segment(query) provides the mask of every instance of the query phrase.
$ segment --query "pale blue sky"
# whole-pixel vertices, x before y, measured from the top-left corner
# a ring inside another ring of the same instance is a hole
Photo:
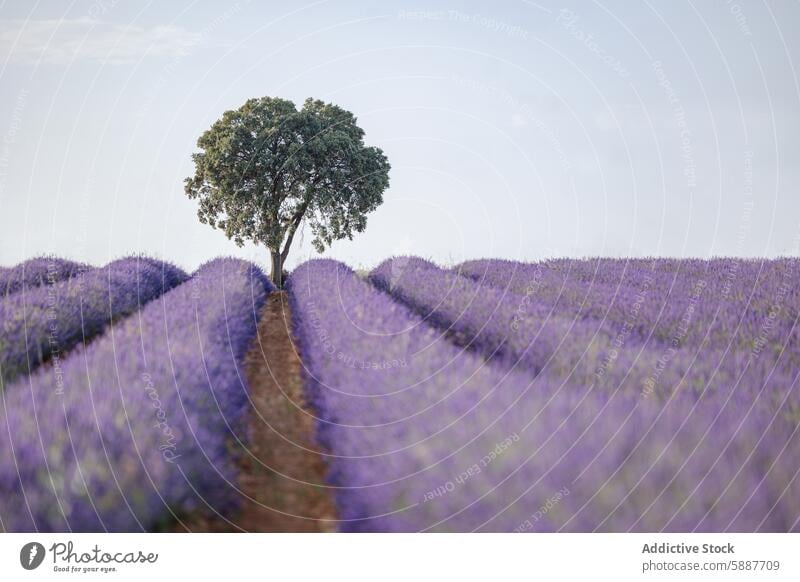
[[[532,259],[548,256],[682,256],[798,254],[800,242],[800,38],[799,2],[452,2],[427,0],[412,2],[322,1],[310,3],[268,2],[140,2],[97,0],[86,2],[0,2],[0,264],[9,265],[43,251],[100,264],[125,253],[144,252],[192,268],[215,255],[235,254],[267,263],[264,249],[238,248],[221,233],[197,222],[194,202],[184,197],[182,180],[193,171],[190,158],[197,136],[224,112],[255,96],[281,96],[299,102],[310,95],[353,110],[366,131],[366,143],[384,148],[393,167],[384,205],[370,216],[366,233],[336,244],[327,254],[357,266],[370,266],[393,254],[413,253],[447,263],[483,256]],[[294,247],[289,266],[315,254],[307,237]]]

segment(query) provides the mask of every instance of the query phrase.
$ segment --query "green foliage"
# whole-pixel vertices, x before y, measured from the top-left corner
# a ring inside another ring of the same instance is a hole
[[[321,252],[334,241],[365,230],[367,213],[377,208],[389,183],[388,172],[391,167],[381,149],[364,146],[363,132],[353,114],[337,106],[308,98],[299,111],[290,100],[265,97],[249,100],[239,109],[225,112],[198,140],[199,152],[192,155],[196,173],[185,181],[185,191],[189,198],[199,200],[198,216],[201,221],[221,230],[240,246],[247,240],[263,244],[271,250],[274,271],[285,260],[297,229],[305,220],[313,236],[312,245]]]

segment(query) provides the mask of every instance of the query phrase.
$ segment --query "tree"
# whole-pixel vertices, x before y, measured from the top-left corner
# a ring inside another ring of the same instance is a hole
[[[282,286],[283,268],[296,233],[304,222],[310,227],[313,245],[320,253],[335,240],[352,237],[354,232],[362,232],[366,226],[366,214],[376,209],[382,202],[382,194],[389,184],[389,162],[379,148],[364,146],[364,133],[353,114],[337,106],[308,98],[299,111],[290,100],[265,97],[249,100],[237,110],[228,111],[198,138],[197,145],[200,151],[192,155],[196,173],[185,180],[185,191],[189,198],[199,200],[198,216],[201,222],[220,229],[240,247],[247,240],[266,245],[271,257],[271,277],[276,286]]]

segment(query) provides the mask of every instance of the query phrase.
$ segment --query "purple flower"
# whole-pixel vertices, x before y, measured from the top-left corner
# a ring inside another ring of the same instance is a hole
[[[10,268],[0,268],[0,298],[25,289],[31,289],[43,285],[51,285],[57,282],[67,279],[90,269],[91,267],[71,261],[52,257],[43,256],[28,260]]]
[[[85,348],[79,346],[56,368],[46,367],[6,388],[0,411],[0,445],[0,514],[6,531],[133,531],[158,529],[189,512],[230,512],[237,500],[235,443],[245,437],[244,417],[249,400],[240,364],[255,335],[259,313],[271,286],[258,267],[236,259],[217,259],[202,266],[188,281],[145,305],[138,314],[118,323]]]
[[[112,323],[133,313],[146,303],[186,280],[186,273],[171,264],[146,258],[131,257],[114,261],[105,267],[88,270],[63,281],[18,292],[0,300],[0,385],[10,383],[18,376],[29,373],[50,357],[60,357],[75,346],[101,333]]]
[[[518,280],[489,264],[493,279],[444,272],[429,263],[412,258],[384,264],[371,274],[380,291],[336,261],[309,261],[291,273],[289,289],[307,389],[318,415],[318,436],[328,451],[328,482],[336,488],[336,502],[344,531],[785,531],[798,530],[800,489],[794,458],[800,457],[797,320],[798,294],[781,283],[797,281],[796,261],[736,264],[737,277],[726,287],[728,261],[639,261],[634,276],[614,262],[601,261],[598,271],[608,273],[595,290],[592,263],[566,260],[541,268],[540,283],[529,288],[537,265],[514,265],[529,274]],[[525,311],[511,327],[523,297]],[[545,350],[534,348],[543,338]]]

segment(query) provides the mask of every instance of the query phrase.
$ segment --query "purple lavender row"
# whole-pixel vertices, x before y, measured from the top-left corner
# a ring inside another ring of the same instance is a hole
[[[552,306],[538,302],[533,297],[503,290],[439,268],[431,263],[411,257],[400,257],[385,261],[370,274],[370,280],[378,287],[410,306],[429,323],[444,330],[450,339],[461,346],[475,349],[490,359],[501,359],[509,366],[522,368],[533,374],[539,373],[565,344],[608,346],[613,338],[595,321],[575,321],[574,317],[553,311]]]
[[[495,283],[503,267],[513,268],[508,262],[498,260],[494,279],[485,277],[467,284],[457,273],[443,271],[430,263],[400,257],[383,263],[372,276],[378,284],[411,305],[464,344],[464,338],[489,356],[503,351],[512,357],[512,363],[536,371],[557,352],[560,357],[574,353],[575,349],[564,350],[565,346],[579,346],[584,366],[596,355],[615,358],[627,346],[629,355],[651,367],[649,360],[680,350],[696,360],[702,351],[717,357],[732,350],[746,354],[752,351],[767,352],[766,360],[798,361],[798,350],[789,349],[800,341],[800,327],[796,325],[800,312],[800,293],[795,282],[800,276],[800,260],[773,261],[752,273],[753,262],[732,263],[740,274],[735,280],[723,274],[681,278],[667,291],[653,279],[637,291],[631,288],[617,289],[571,282],[539,265],[514,265],[513,272],[519,275],[516,286],[503,286]],[[629,350],[637,346],[646,348],[643,352]],[[574,358],[564,362],[572,366]],[[518,293],[524,282],[524,293]]]
[[[67,279],[92,268],[72,261],[44,256],[28,260],[13,267],[0,269],[0,298],[24,289],[30,289],[44,285],[51,285],[57,282]]]
[[[797,371],[766,384],[761,394],[725,385],[701,395],[683,389],[665,401],[647,392],[599,391],[542,373],[535,378],[490,365],[471,352],[453,345],[416,315],[353,274],[345,265],[332,261],[310,261],[293,271],[289,283],[296,333],[306,372],[306,386],[318,415],[318,436],[328,451],[329,483],[334,486],[342,530],[352,531],[687,531],[786,531],[798,529],[800,489],[793,460],[800,453],[796,395]]]
[[[182,270],[168,263],[145,258],[131,257],[115,261],[102,268],[93,269],[61,282],[9,296],[0,301],[0,329],[2,333],[0,344],[0,385],[9,383],[21,375],[28,374],[50,358],[59,358],[75,346],[99,334],[115,321],[137,311],[141,306],[186,280],[187,276]]]
[[[666,273],[656,268],[658,260],[654,259],[645,264],[638,261],[606,259],[599,258],[590,260],[551,259],[533,263],[526,263],[501,259],[488,259],[467,261],[453,268],[452,270],[481,282],[486,282],[513,292],[526,293],[530,288],[560,290],[569,285],[583,289],[589,286],[609,286],[613,288],[627,287],[638,288],[647,280],[658,278],[658,289],[668,289],[670,281],[678,278],[678,273]]]
[[[683,278],[695,278],[707,273],[711,265],[719,266],[731,261],[755,265],[760,261],[744,259],[719,259],[707,260],[695,259],[631,258],[619,259],[598,257],[590,259],[549,259],[534,263],[524,263],[510,260],[488,259],[467,261],[455,268],[465,273],[471,272],[478,275],[484,272],[491,276],[495,266],[504,272],[506,277],[515,275],[518,268],[524,272],[526,267],[544,268],[560,274],[572,281],[602,285],[625,286],[640,283],[643,277],[657,277],[660,284]]]
[[[191,279],[144,307],[137,316],[126,319],[88,347],[75,350],[56,371],[45,368],[6,391],[0,413],[0,433],[10,436],[0,441],[0,519],[6,531],[132,531],[160,529],[189,511],[228,513],[237,500],[235,459],[230,450],[235,438],[244,438],[243,416],[249,402],[240,364],[255,334],[259,313],[271,285],[255,265],[235,259],[217,259],[202,266]]]
[[[734,300],[745,300],[748,290],[757,292],[761,283],[773,280],[783,272],[796,268],[797,259],[758,260],[729,258],[708,260],[644,259],[560,259],[529,263],[498,259],[489,259],[468,261],[452,269],[471,278],[523,294],[529,287],[560,289],[568,285],[584,289],[591,287],[607,290],[630,288],[636,289],[646,286],[661,297],[669,296],[673,287],[681,281],[705,279],[720,292]]]
[[[618,285],[595,281],[604,279],[587,273],[596,267],[591,260],[560,261],[557,269],[549,262],[527,264],[497,260],[473,261],[459,266],[459,272],[481,283],[525,295],[561,314],[617,322],[629,320],[633,310],[640,312],[630,332],[642,339],[671,344],[678,336],[680,345],[695,346],[703,345],[723,349],[749,349],[766,327],[770,327],[771,347],[777,351],[797,339],[797,328],[794,324],[800,314],[800,291],[797,282],[800,277],[800,261],[793,259],[761,261],[742,259],[688,260],[681,266],[682,261],[668,259],[604,260],[599,268],[619,271],[633,263],[627,275],[617,280]]]
[[[618,261],[611,259],[581,260],[562,260],[528,264],[504,260],[469,261],[453,269],[458,273],[476,280],[483,285],[488,284],[507,291],[533,297],[537,302],[566,315],[575,317],[605,319],[613,304],[624,306],[634,303],[640,295],[645,294],[654,302],[665,304],[672,290],[677,286],[672,298],[681,303],[688,295],[682,292],[684,286],[696,284],[697,279],[684,275],[679,277],[676,273],[666,273],[656,268],[657,260],[653,260],[646,269],[628,265],[631,261]]]
[[[400,259],[384,263],[375,274],[384,283],[388,273],[393,275],[391,292],[418,309],[435,313],[427,319],[448,330],[449,334],[468,338],[485,356],[504,352],[503,366],[535,371],[547,369],[550,377],[586,386],[648,394],[662,400],[679,390],[698,395],[734,386],[751,394],[759,392],[768,378],[788,384],[800,365],[800,325],[800,295],[795,282],[800,276],[800,262],[791,259],[762,263],[744,260],[737,263],[707,261],[705,268],[710,271],[729,263],[740,276],[734,280],[721,275],[694,279],[701,270],[700,261],[690,261],[693,275],[678,279],[668,292],[651,280],[635,292],[631,289],[616,290],[567,282],[544,272],[542,265],[522,265],[501,261],[489,265],[498,279],[504,268],[526,275],[518,281],[528,281],[524,296],[488,283],[486,279],[467,284],[457,274],[445,272],[428,262]],[[561,271],[580,270],[563,263]]]
[[[520,293],[444,270],[429,262],[414,258],[400,257],[383,262],[369,277],[378,286],[411,307],[427,321],[441,329],[458,345],[474,349],[498,365],[537,374],[546,368],[552,376],[591,386],[602,383],[613,388],[625,384],[626,389],[641,390],[644,382],[659,369],[659,361],[668,348],[662,345],[646,350],[645,345],[651,338],[655,342],[668,334],[651,328],[657,317],[651,315],[656,302],[641,290],[634,295],[630,290],[597,300],[578,285],[565,283],[559,274],[540,274]],[[669,392],[692,365],[691,357],[680,359],[669,356],[676,361],[665,371],[659,371],[659,393]],[[669,304],[663,326],[668,328],[681,317],[679,307]],[[554,287],[561,287],[553,301]],[[613,370],[625,372],[614,376]]]

